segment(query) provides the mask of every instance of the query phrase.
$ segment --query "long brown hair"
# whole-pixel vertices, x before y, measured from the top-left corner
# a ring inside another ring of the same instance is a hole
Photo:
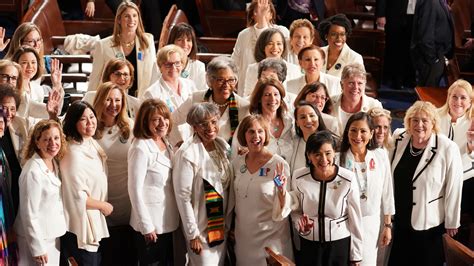
[[[35,152],[38,154],[39,150],[36,143],[41,137],[42,133],[51,128],[55,127],[59,130],[61,146],[59,151],[55,158],[59,160],[63,158],[66,150],[66,138],[63,132],[61,125],[57,121],[51,120],[46,120],[46,119],[38,122],[34,127],[31,133],[26,146],[24,147],[23,152],[24,160],[28,160],[33,156]]]
[[[121,42],[120,41],[121,28],[119,23],[121,16],[126,10],[128,8],[134,9],[138,15],[138,22],[139,22],[137,27],[136,34],[139,40],[140,45],[140,49],[143,50],[147,49],[151,45],[155,44],[148,44],[148,43],[145,37],[145,32],[142,20],[140,11],[137,5],[130,1],[123,1],[119,6],[115,18],[113,34],[112,40],[113,40],[114,47],[120,46]]]

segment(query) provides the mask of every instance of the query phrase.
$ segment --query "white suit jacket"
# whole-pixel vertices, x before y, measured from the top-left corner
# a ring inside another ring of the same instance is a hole
[[[323,71],[327,73],[328,74],[341,78],[343,68],[347,65],[350,64],[354,63],[358,63],[364,66],[364,64],[362,56],[358,53],[353,50],[346,44],[345,43],[340,54],[334,65],[328,70],[327,71],[328,54],[328,50],[329,46],[320,47],[322,48],[322,49],[325,53],[325,59],[323,67]]]
[[[42,158],[36,152],[32,158],[27,161],[23,168],[19,179],[20,195],[20,201],[19,212],[15,221],[15,229],[17,234],[26,238],[32,255],[37,256],[45,254],[48,248],[46,240],[54,239],[63,235],[67,229],[62,198],[61,187],[61,181],[59,177],[59,166],[54,162],[56,172],[51,172],[47,167]]]
[[[419,162],[412,179],[413,187],[413,205],[411,221],[412,227],[416,230],[427,230],[439,225],[444,222],[446,228],[452,229],[460,227],[460,208],[463,176],[461,158],[457,145],[442,134],[436,134],[433,132]],[[392,175],[411,139],[411,135],[403,129],[398,129],[393,133],[394,148],[391,154]]]
[[[137,54],[137,64],[136,68],[137,72],[137,92],[137,97],[140,98],[141,94],[158,78],[159,74],[158,67],[156,63],[156,52],[152,35],[145,32],[145,37],[149,46],[147,50],[141,50],[138,37],[136,37],[135,42]],[[93,64],[92,71],[89,78],[89,84],[88,91],[95,91],[101,83],[101,78],[106,65],[109,60],[117,58],[126,60],[125,55],[121,47],[113,47],[112,36],[109,36],[96,43],[94,50],[92,51],[93,59]]]
[[[265,29],[258,29],[254,26],[250,26],[239,32],[233,52],[231,57],[234,61],[238,69],[238,78],[239,82],[238,89],[238,95],[243,96],[244,85],[247,68],[249,65],[256,62],[254,55],[254,53],[256,42],[259,36]],[[277,25],[270,25],[271,28],[275,28],[281,31],[285,37],[285,39],[289,39],[289,32],[287,28],[283,26]]]
[[[325,84],[328,90],[329,96],[330,97],[331,97],[341,93],[342,89],[341,90],[340,78],[321,72],[320,71],[320,75],[319,82]],[[305,76],[304,75],[299,77],[298,78],[287,81],[287,89],[288,91],[297,95],[299,94],[303,87],[307,84]]]
[[[128,153],[128,189],[132,206],[130,224],[134,230],[143,234],[147,234],[154,231],[158,234],[168,233],[177,229],[179,224],[179,215],[173,188],[172,179],[172,166],[171,159],[173,156],[172,146],[167,145],[167,151],[170,157],[169,158],[162,154],[152,139],[134,139]]]

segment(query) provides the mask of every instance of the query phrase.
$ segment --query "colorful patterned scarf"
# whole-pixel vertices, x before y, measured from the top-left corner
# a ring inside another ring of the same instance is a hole
[[[17,265],[18,251],[17,247],[16,238],[13,230],[13,226],[15,215],[13,208],[13,204],[10,189],[11,173],[7,159],[2,149],[0,147],[0,167],[1,171],[0,176],[0,265]]]
[[[230,145],[232,141],[232,137],[239,123],[238,116],[238,108],[234,93],[231,93],[230,97],[227,100],[228,105],[229,109],[229,114],[231,130],[231,135],[228,141],[229,145]],[[204,96],[204,101],[209,101],[209,100],[212,95],[212,90],[208,89]]]
[[[208,237],[207,241],[210,248],[218,245],[224,242],[224,237],[225,233],[224,226],[224,213],[223,198],[214,188],[214,187],[205,180],[203,180],[204,184],[204,188],[206,203],[206,211],[208,219],[207,232]]]

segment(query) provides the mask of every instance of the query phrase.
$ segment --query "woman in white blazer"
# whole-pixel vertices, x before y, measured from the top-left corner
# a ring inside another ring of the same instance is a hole
[[[20,65],[22,74],[22,86],[19,91],[21,98],[21,102],[18,109],[18,115],[32,122],[33,125],[37,120],[31,120],[30,117],[43,119],[48,118],[55,118],[59,113],[62,106],[62,98],[64,95],[64,91],[62,87],[61,80],[62,64],[60,64],[58,60],[54,59],[51,60],[51,77],[53,87],[50,96],[53,91],[61,96],[58,107],[56,106],[52,114],[50,108],[45,102],[44,104],[45,92],[40,83],[34,81],[41,78],[43,71],[39,62],[43,59],[41,58],[34,48],[24,46],[19,48],[13,55],[12,60]]]
[[[439,117],[434,106],[428,102],[417,101],[408,109],[404,119],[405,129],[397,129],[393,134],[394,146],[391,158],[392,172],[394,183],[395,211],[394,222],[393,241],[389,265],[401,265],[406,263],[406,258],[410,258],[412,265],[443,265],[444,259],[442,241],[442,234],[447,233],[451,236],[455,235],[460,225],[460,209],[462,182],[463,175],[461,158],[458,146],[445,136],[439,133]]]
[[[93,59],[92,71],[89,80],[89,85],[88,90],[93,91],[97,89],[101,79],[105,65],[110,59],[117,58],[130,61],[134,67],[135,71],[135,80],[128,92],[131,96],[140,97],[144,92],[159,76],[158,69],[156,63],[156,52],[152,35],[144,32],[144,29],[139,9],[137,5],[129,1],[124,1],[118,8],[115,18],[114,29],[113,35],[106,38],[96,43],[94,50],[92,51]]]
[[[356,63],[345,66],[341,78],[342,93],[331,98],[333,105],[332,115],[338,119],[340,130],[343,130],[350,116],[358,112],[366,112],[370,109],[376,107],[382,108],[382,104],[376,99],[365,95],[366,77],[366,73],[362,65]],[[339,132],[341,136],[343,132]]]
[[[101,82],[104,83],[109,81],[114,83],[118,86],[125,92],[127,104],[126,105],[126,112],[129,118],[134,120],[139,108],[140,104],[140,100],[137,98],[128,94],[128,90],[132,85],[135,78],[134,75],[134,67],[129,61],[121,59],[110,59],[105,67]],[[96,95],[96,91],[87,91],[82,100],[92,104]]]
[[[265,29],[272,28],[278,29],[282,32],[286,40],[289,36],[289,32],[286,27],[275,24],[276,18],[276,11],[271,0],[253,0],[252,1],[247,9],[247,23],[248,27],[239,32],[233,52],[231,56],[238,68],[238,80],[241,81],[238,86],[238,93],[240,96],[244,96],[244,91],[247,69],[249,65],[256,62],[255,60],[254,53],[255,45],[259,36]]]
[[[229,146],[226,141],[218,136],[220,109],[213,103],[200,103],[194,105],[188,113],[187,121],[194,129],[195,135],[182,144],[174,157],[173,164],[173,182],[178,208],[181,218],[189,259],[191,265],[224,265],[226,250],[227,234],[231,224],[233,205],[232,193],[230,193],[230,186],[233,173],[229,158]]]
[[[222,56],[214,58],[207,66],[206,78],[208,83],[209,89],[195,92],[180,106],[172,114],[172,121],[177,126],[173,128],[170,138],[177,139],[181,141],[186,140],[185,136],[179,136],[179,132],[175,130],[178,125],[183,125],[186,121],[188,112],[194,104],[204,102],[214,103],[218,106],[220,111],[219,122],[219,129],[218,133],[220,137],[230,142],[239,123],[243,118],[249,114],[248,108],[249,104],[247,100],[241,97],[235,93],[237,82],[237,68],[232,59]]]
[[[286,62],[283,58],[285,58],[288,51],[284,35],[279,29],[269,28],[262,32],[256,42],[254,54],[256,62],[248,66],[246,70],[244,90],[242,96],[247,97],[251,95],[254,89],[258,79],[258,74],[259,62],[267,58],[271,58],[282,59],[286,66],[286,76],[284,80],[291,80],[300,77],[302,74],[299,66],[291,63]]]
[[[360,203],[362,214],[362,223],[364,235],[363,244],[363,260],[361,265],[370,265],[375,266],[377,262],[377,257],[378,247],[385,247],[390,243],[392,236],[392,222],[391,218],[395,211],[390,163],[386,151],[378,147],[375,141],[374,134],[375,127],[367,113],[359,112],[350,117],[343,134],[341,144],[339,156],[336,160],[340,166],[352,171],[355,175],[355,181],[359,187],[360,195]],[[384,225],[381,230],[381,224]]]
[[[289,63],[298,64],[298,55],[302,48],[306,47],[312,44],[316,33],[314,25],[310,21],[306,19],[295,19],[291,24],[289,28],[290,34],[288,43],[289,48],[288,53],[286,59]]]
[[[171,129],[172,124],[170,111],[165,103],[156,99],[149,99],[144,101],[139,110],[135,127],[133,131],[134,139],[128,153],[128,189],[132,206],[130,224],[136,232],[135,243],[139,256],[140,263],[146,265],[157,262],[166,266],[173,262],[173,232],[179,227],[179,215],[173,188],[172,175],[173,148],[167,141],[167,136]]]
[[[68,150],[60,165],[63,183],[62,187],[66,217],[68,224],[68,232],[65,237],[64,241],[67,246],[66,251],[67,257],[71,256],[81,265],[100,265],[100,255],[98,251],[100,240],[109,237],[107,225],[105,217],[111,214],[114,206],[107,202],[107,175],[106,154],[97,142],[93,139],[97,126],[96,114],[92,106],[85,101],[75,101],[68,109],[63,124],[64,132],[68,140]]]
[[[287,89],[288,91],[297,95],[302,89],[305,85],[310,83],[319,82],[325,84],[330,96],[331,97],[341,93],[340,78],[324,73],[322,68],[325,60],[325,54],[322,49],[314,45],[310,45],[300,50],[298,61],[299,65],[305,74],[295,79],[289,80],[287,82]]]
[[[195,83],[197,90],[203,90],[207,89],[206,76],[205,64],[197,59],[198,48],[195,33],[193,27],[188,24],[184,23],[180,23],[173,26],[170,32],[168,44],[174,44],[182,48],[184,52],[183,68],[180,74],[181,78],[186,78],[191,80]]]
[[[66,149],[66,142],[60,124],[53,120],[42,120],[35,125],[25,150],[25,157],[27,161],[22,170],[19,182],[20,186],[20,206],[15,225],[16,232],[18,237],[19,255],[18,265],[59,265],[60,256],[59,237],[65,234],[67,229],[62,198],[61,185],[61,179],[57,160],[62,158]]]
[[[8,84],[0,84],[0,102],[6,117],[6,125],[3,136],[0,140],[0,146],[2,147],[3,151],[8,159],[11,172],[11,191],[14,209],[16,214],[18,209],[19,199],[19,189],[18,182],[24,161],[21,153],[24,146],[28,139],[27,123],[24,119],[16,115],[16,112],[20,98],[16,91]]]
[[[338,77],[341,77],[343,68],[350,64],[357,63],[364,66],[363,58],[360,54],[354,51],[348,46],[346,42],[352,31],[351,23],[344,14],[338,14],[324,20],[319,24],[318,28],[321,39],[326,41],[328,45],[321,48],[325,54],[325,58],[323,67],[323,71],[328,74]]]

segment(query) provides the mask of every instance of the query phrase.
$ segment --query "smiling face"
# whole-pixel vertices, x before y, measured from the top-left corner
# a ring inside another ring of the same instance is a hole
[[[367,148],[366,149],[367,145],[372,137],[373,133],[370,129],[368,124],[366,120],[356,120],[351,123],[349,127],[348,136],[349,143],[351,147],[351,150],[356,151],[363,151],[365,152]]]
[[[388,136],[390,127],[390,123],[388,118],[385,116],[377,116],[372,119],[373,122],[375,127],[375,139],[377,143],[378,146],[383,146],[384,141]]]
[[[35,142],[36,145],[38,149],[38,153],[42,159],[51,159],[55,157],[58,153],[60,151],[61,145],[61,138],[60,134],[61,134],[58,128],[54,126],[42,132],[40,137]]]
[[[245,134],[245,138],[247,145],[248,148],[250,152],[256,152],[260,151],[264,148],[264,144],[266,139],[266,134],[265,130],[259,122],[260,121],[254,120],[251,125],[246,131]]]
[[[183,35],[181,35],[181,36],[176,39],[175,38],[174,44],[182,48],[185,53],[186,56],[189,56],[190,52],[191,53],[193,45],[191,36]]]
[[[180,53],[170,53],[168,60],[162,64],[161,63],[160,69],[163,79],[167,81],[173,81],[178,79],[182,70],[183,66],[182,65],[182,59]]]
[[[346,37],[347,37],[345,28],[341,26],[335,25],[331,25],[329,29],[328,33],[326,37],[328,42],[329,48],[332,49],[341,50],[346,42]]]
[[[275,33],[271,36],[270,40],[265,46],[264,50],[266,58],[281,58],[282,54],[284,51],[284,43],[283,45],[284,40],[282,38],[281,34],[277,33]]]
[[[308,157],[311,162],[312,165],[314,166],[317,173],[324,174],[331,173],[333,170],[334,163],[335,153],[333,146],[329,143],[324,143],[317,152],[308,154]]]
[[[211,142],[215,140],[218,135],[219,129],[219,118],[217,117],[210,117],[201,122],[196,125],[193,126],[194,131],[195,131],[204,145],[205,146]]]
[[[306,50],[303,55],[301,60],[299,60],[299,63],[301,67],[305,72],[307,75],[318,74],[322,68],[324,63],[324,59],[321,54],[318,50],[313,49],[311,50]]]
[[[131,8],[126,8],[124,12],[122,13],[120,17],[119,24],[121,28],[121,32],[136,32],[138,25],[139,22],[138,13],[135,9]]]
[[[301,49],[305,47],[310,45],[313,41],[313,38],[311,38],[311,33],[310,29],[304,26],[302,27],[296,28],[293,32],[293,34],[290,40],[290,44],[295,54],[298,54]]]
[[[96,130],[97,124],[97,120],[94,114],[90,108],[86,108],[78,122],[76,124],[76,128],[78,132],[82,137],[83,139],[87,139],[93,136],[94,136]]]
[[[328,97],[326,94],[324,89],[322,88],[320,88],[314,92],[308,93],[305,98],[305,102],[306,101],[315,105],[321,113],[322,113],[326,103],[329,98]]]
[[[117,85],[123,90],[125,91],[130,87],[131,83],[131,75],[130,70],[126,65],[118,70],[115,71],[110,74],[109,79],[109,80]]]
[[[14,98],[12,97],[7,97],[9,96],[5,97],[4,97],[1,103],[1,106],[3,110],[6,114],[7,119],[7,123],[10,124],[13,119],[15,118],[17,109],[16,106],[16,102]]]
[[[19,78],[19,74],[17,68],[13,66],[10,65],[5,67],[4,68],[0,73],[0,83],[6,83],[11,85],[16,88],[17,84],[17,79]]]
[[[28,82],[36,75],[38,67],[38,64],[37,59],[34,53],[30,52],[26,52],[19,57],[18,62],[21,67],[23,78],[24,80]]]
[[[431,137],[432,131],[434,127],[433,121],[427,113],[423,111],[418,111],[420,112],[416,112],[410,120],[410,128],[409,132],[412,136],[414,143],[426,143],[429,139]]]
[[[43,50],[43,43],[41,35],[36,30],[32,30],[26,35],[22,41],[22,45],[26,45],[31,47],[35,49],[39,54],[41,54]]]
[[[120,90],[118,89],[114,89],[110,90],[105,101],[105,108],[102,116],[106,116],[111,117],[115,119],[120,112],[122,108],[123,99],[122,98],[122,94]]]
[[[149,129],[152,134],[152,137],[154,140],[161,139],[167,135],[168,134],[169,124],[169,119],[164,116],[160,112],[156,111],[155,111],[153,115],[151,115],[149,121],[148,120]]]
[[[210,87],[212,90],[212,96],[215,101],[221,103],[225,102],[229,98],[231,94],[235,89],[237,83],[235,74],[229,67],[224,69],[217,70],[217,74],[210,79]]]
[[[304,136],[308,136],[311,134],[316,132],[319,125],[318,117],[315,111],[311,106],[305,105],[304,106],[298,107],[296,115],[296,124],[300,129],[302,132]]]
[[[279,90],[275,87],[271,85],[268,85],[264,88],[261,100],[262,109],[262,113],[266,114],[264,113],[270,114],[277,111],[280,107],[281,101],[281,96]]]
[[[449,114],[450,114],[452,118],[458,118],[464,115],[467,110],[471,105],[471,100],[467,92],[461,87],[457,87],[452,90],[452,91],[449,96],[448,102],[449,110]]]
[[[365,89],[366,79],[362,77],[353,75],[343,80],[341,80],[342,92],[343,96],[346,100],[358,103],[360,102],[365,92]]]

